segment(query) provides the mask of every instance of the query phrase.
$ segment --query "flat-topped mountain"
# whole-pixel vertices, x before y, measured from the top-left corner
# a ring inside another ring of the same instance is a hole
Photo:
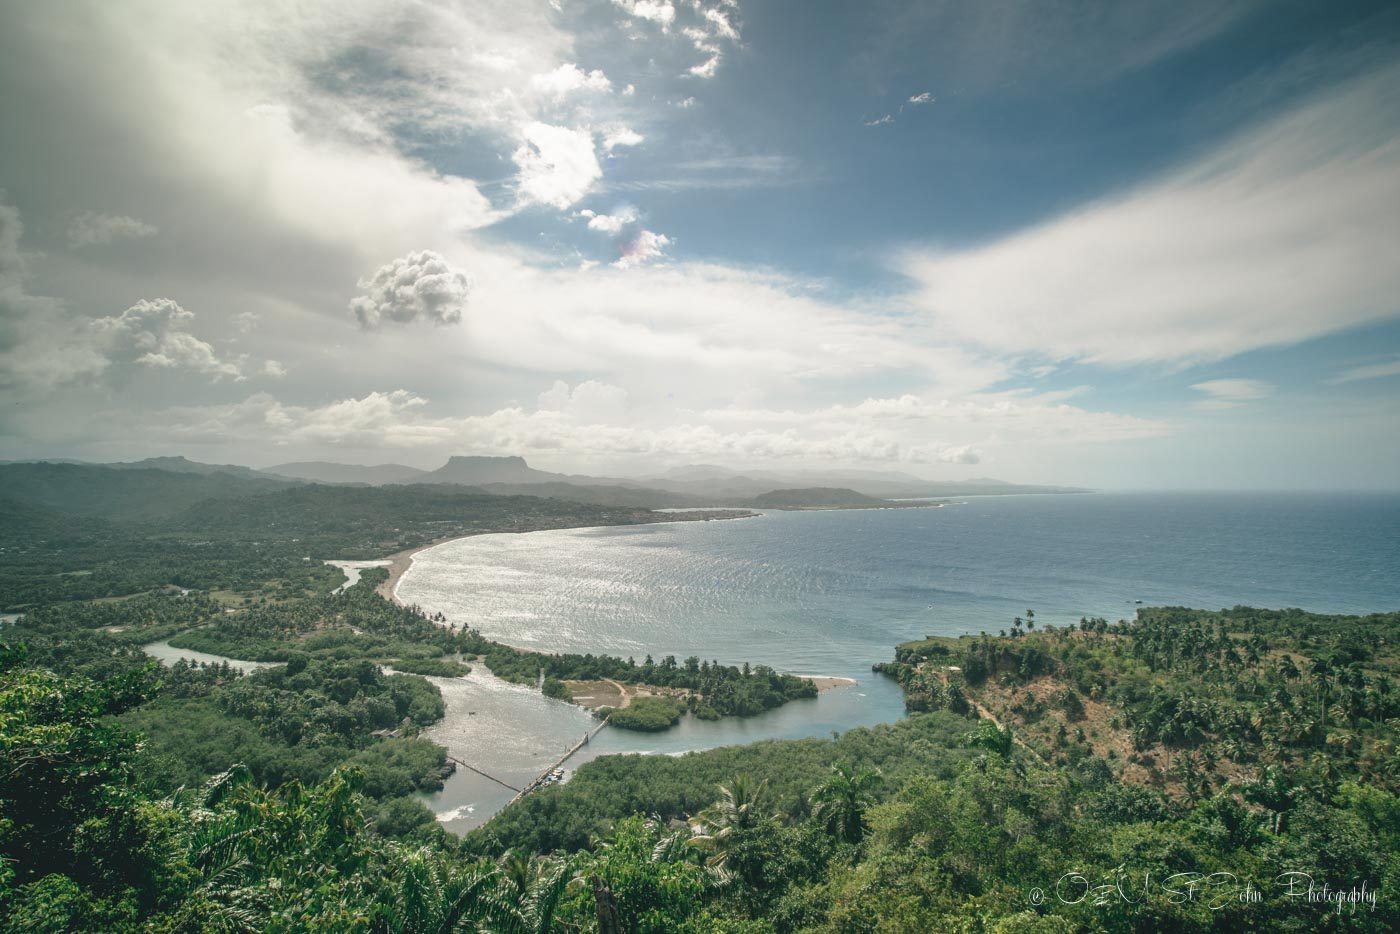
[[[424,475],[419,482],[475,485],[495,483],[531,483],[564,482],[572,479],[567,475],[540,470],[530,467],[521,456],[453,456],[441,467]]]

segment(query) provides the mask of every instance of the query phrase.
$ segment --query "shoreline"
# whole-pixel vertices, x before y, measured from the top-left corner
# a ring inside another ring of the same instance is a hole
[[[816,687],[819,694],[837,688],[854,686],[860,683],[854,678],[837,676],[815,675],[794,675],[795,677],[812,682]]]
[[[449,536],[391,554],[379,560],[387,562],[389,577],[375,589],[386,600],[401,606],[406,606],[397,596],[397,585],[412,566],[414,557],[420,552],[447,543],[487,535],[518,535],[541,531],[594,530],[679,522],[736,520],[758,517],[761,513],[745,510],[723,508],[699,507],[692,510],[679,510],[672,512],[653,510],[667,517],[644,522],[618,523],[603,525],[560,526],[519,531],[509,530],[478,531],[466,534]],[[696,512],[694,517],[683,516],[683,512]]]
[[[392,554],[381,560],[386,562],[389,574],[388,578],[377,587],[376,591],[388,601],[399,606],[408,606],[397,596],[397,586],[407,572],[412,567],[415,556],[422,551],[450,542],[491,534],[530,534],[530,532],[481,532],[468,535],[448,537]],[[819,694],[838,688],[855,686],[859,683],[857,679],[843,676],[795,674],[792,676],[813,682]],[[518,652],[547,655],[555,653],[512,645],[497,639],[491,640]],[[661,520],[661,522],[672,521],[708,521],[715,518],[740,519],[756,517],[762,513],[751,513],[747,515],[737,515],[705,519]],[[606,529],[620,527],[617,525],[566,527],[572,529]],[[561,529],[541,529],[531,531],[558,531]],[[642,524],[661,524],[657,523],[637,523]]]

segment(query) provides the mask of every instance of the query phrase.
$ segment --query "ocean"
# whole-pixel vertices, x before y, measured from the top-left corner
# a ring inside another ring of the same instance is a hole
[[[692,721],[659,736],[605,729],[571,765],[608,752],[671,753],[763,738],[814,736],[901,717],[900,691],[869,667],[891,657],[895,643],[929,634],[996,633],[1032,609],[1038,626],[1070,624],[1085,616],[1128,619],[1140,605],[1299,607],[1317,612],[1358,613],[1400,610],[1400,494],[1112,494],[979,496],[940,507],[769,513],[750,519],[489,535],[449,542],[419,554],[398,587],[398,597],[513,645],[540,650],[702,658],[767,664],[787,672],[855,677],[858,683],[750,720]],[[522,759],[518,723],[509,739],[491,724],[519,707],[495,678],[449,685],[460,708],[480,708],[475,716],[448,717],[433,736],[474,764],[517,765],[521,775],[571,746],[588,722],[577,709],[543,703]],[[479,823],[510,795],[456,776],[430,803],[453,831]]]

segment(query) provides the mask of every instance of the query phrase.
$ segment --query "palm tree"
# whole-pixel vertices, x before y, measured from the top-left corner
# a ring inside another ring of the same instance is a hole
[[[504,934],[550,934],[558,928],[555,919],[564,890],[576,878],[574,861],[567,858],[535,857],[530,868],[525,889],[511,893],[514,904],[499,905],[486,917],[488,929]]]
[[[766,780],[755,784],[749,776],[742,774],[736,776],[726,785],[719,785],[720,798],[689,821],[692,831],[691,844],[710,853],[706,861],[708,866],[720,868],[725,866],[737,836],[762,825],[771,819],[763,812],[763,799],[767,786]]]
[[[496,867],[500,875],[502,884],[513,893],[513,897],[522,898],[529,889],[540,867],[532,855],[527,852],[515,849],[510,849],[501,854],[496,861]]]
[[[382,927],[393,934],[449,934],[465,922],[478,922],[507,914],[508,906],[493,889],[500,877],[495,871],[465,870],[422,847],[412,851],[400,851],[391,861],[396,875],[379,899]]]
[[[871,791],[879,784],[881,777],[878,771],[869,769],[852,772],[844,766],[832,766],[832,774],[814,791],[813,800],[816,804],[814,815],[826,828],[828,832],[851,844],[858,844],[865,833],[865,811],[872,801]]]
[[[1316,742],[1320,745],[1325,734],[1328,702],[1331,684],[1332,667],[1326,658],[1314,658],[1309,667],[1318,691],[1320,718],[1316,735]]]

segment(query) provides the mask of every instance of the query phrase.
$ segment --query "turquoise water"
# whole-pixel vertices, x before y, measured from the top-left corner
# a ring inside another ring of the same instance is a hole
[[[790,672],[854,677],[859,683],[748,721],[691,722],[658,737],[605,729],[578,760],[607,752],[675,752],[764,738],[827,735],[833,730],[897,719],[903,711],[899,691],[869,667],[890,657],[894,643],[928,634],[996,632],[1030,607],[1040,624],[1073,622],[1086,615],[1130,617],[1138,604],[1296,606],[1320,612],[1359,613],[1400,609],[1400,495],[1092,494],[977,498],[943,508],[771,513],[753,519],[481,536],[451,542],[419,554],[397,588],[399,597],[513,645],[551,651],[602,652],[627,656],[698,655],[727,662],[758,661]],[[472,805],[477,822],[509,798],[456,776],[432,805],[442,813]],[[475,764],[509,756],[510,739],[492,740],[489,719],[511,717],[509,703],[480,720],[461,757]],[[563,751],[577,739],[579,721],[560,706],[559,727],[533,727],[542,749]],[[447,724],[439,741],[454,747]],[[444,822],[456,831],[469,823]]]

